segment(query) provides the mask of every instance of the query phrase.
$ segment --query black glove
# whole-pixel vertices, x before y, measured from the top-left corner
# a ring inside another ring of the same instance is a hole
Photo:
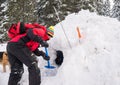
[[[45,41],[43,41],[40,43],[42,47],[49,47],[49,44]]]
[[[46,55],[43,51],[41,51],[42,55],[40,56],[44,57],[42,58],[48,61],[49,59],[50,61],[50,57]]]
[[[33,51],[34,54],[38,56],[42,56],[43,52],[43,51],[38,50],[40,49],[35,49],[37,50]]]
[[[37,48],[35,51],[33,51],[34,54],[38,56],[42,56],[44,58],[42,59],[49,60],[51,59],[49,58],[51,57],[47,56],[46,55],[43,51],[39,51]]]
[[[50,60],[50,57],[45,55],[46,56],[42,56],[44,60],[48,60],[46,61]]]

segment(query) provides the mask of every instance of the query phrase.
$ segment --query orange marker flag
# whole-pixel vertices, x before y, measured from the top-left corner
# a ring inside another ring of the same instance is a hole
[[[80,43],[80,38],[82,37],[80,31],[79,27],[76,28],[77,30],[79,41]]]
[[[79,27],[77,27],[78,37],[79,38],[81,38],[82,37],[80,32]]]

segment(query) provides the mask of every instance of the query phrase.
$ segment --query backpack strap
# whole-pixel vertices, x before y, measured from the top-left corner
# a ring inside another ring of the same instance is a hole
[[[24,22],[20,22],[20,25],[19,30],[20,28],[19,33],[22,34],[26,32],[26,29],[24,25]]]
[[[9,29],[8,32],[8,37],[11,38],[15,37],[17,33],[16,34],[17,27],[16,29],[17,24],[12,24]]]

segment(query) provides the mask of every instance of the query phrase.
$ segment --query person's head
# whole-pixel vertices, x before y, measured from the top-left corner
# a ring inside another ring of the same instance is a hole
[[[54,34],[54,26],[51,26],[47,28],[47,33],[49,37],[50,35],[50,38],[53,38]]]

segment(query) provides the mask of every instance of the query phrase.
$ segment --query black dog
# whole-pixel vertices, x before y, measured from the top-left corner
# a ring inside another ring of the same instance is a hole
[[[62,62],[63,64],[64,57],[63,52],[59,50],[57,50],[56,53],[56,57],[55,61],[56,65],[61,66]]]

